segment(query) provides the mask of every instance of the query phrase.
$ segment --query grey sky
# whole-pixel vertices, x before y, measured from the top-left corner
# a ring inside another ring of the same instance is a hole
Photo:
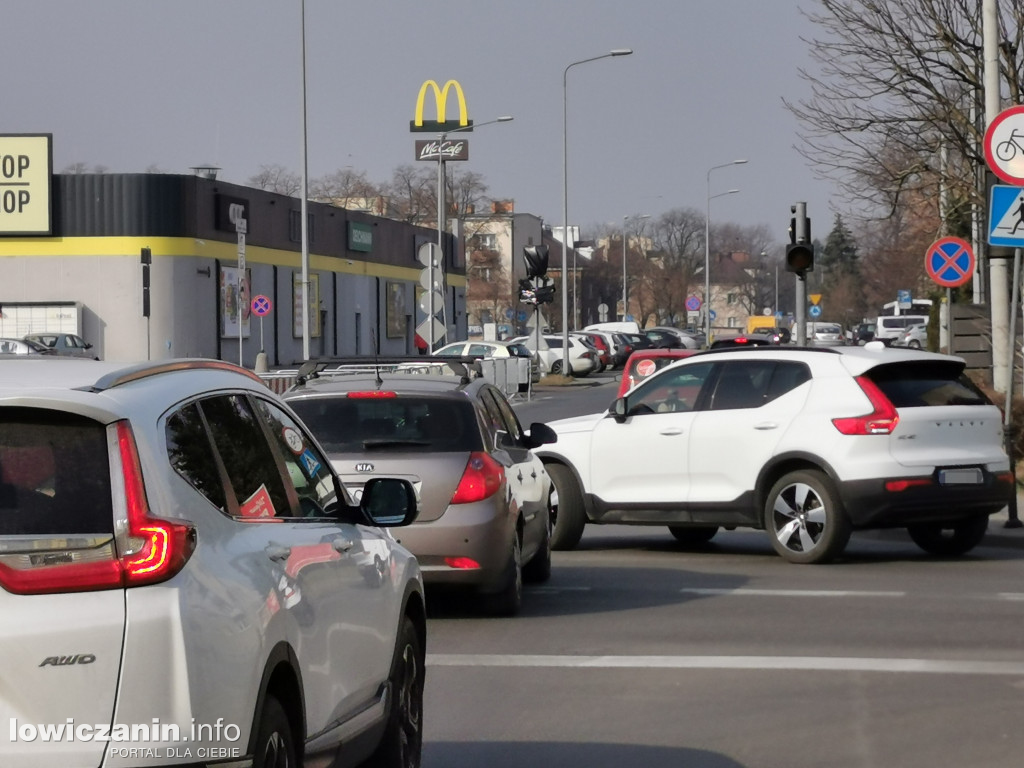
[[[750,163],[712,172],[711,195],[738,187],[742,192],[712,200],[711,221],[769,225],[784,240],[791,202],[806,201],[819,238],[830,228],[832,185],[819,181],[796,151],[796,123],[781,101],[807,93],[796,69],[811,63],[798,36],[814,32],[791,0],[430,0],[418,2],[306,0],[308,160],[311,179],[350,165],[378,182],[389,179],[395,166],[414,162],[414,135],[407,130],[422,81],[456,79],[464,88],[471,118],[478,123],[511,114],[514,122],[485,126],[468,135],[471,159],[459,167],[483,174],[493,197],[514,199],[517,211],[535,213],[554,226],[562,223],[562,76],[567,64],[625,46],[635,54],[575,66],[568,73],[569,220],[586,228],[637,213],[659,214],[676,206],[706,210],[708,168],[743,157]],[[266,163],[301,170],[301,75],[300,0],[3,0],[5,74],[1,88],[0,133],[52,132],[56,171],[76,161],[118,172],[142,172],[152,165],[165,172],[188,173],[191,165],[216,164],[227,181],[244,183]]]

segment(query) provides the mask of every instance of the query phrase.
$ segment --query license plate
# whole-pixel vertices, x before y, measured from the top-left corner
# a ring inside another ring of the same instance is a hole
[[[939,475],[939,483],[942,485],[957,485],[980,484],[983,482],[983,474],[981,468],[967,468],[965,469],[954,469],[940,470]]]

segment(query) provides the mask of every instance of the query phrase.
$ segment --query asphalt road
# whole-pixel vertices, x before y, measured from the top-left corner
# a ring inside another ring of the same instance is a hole
[[[515,766],[690,768],[854,768],[1019,767],[1024,761],[1024,621],[1024,549],[1000,538],[987,541],[968,557],[945,561],[925,555],[902,535],[855,534],[842,561],[828,566],[792,566],[775,555],[763,533],[725,530],[700,551],[684,551],[663,528],[589,527],[576,551],[555,553],[551,582],[527,588],[522,615],[512,619],[482,618],[468,601],[454,597],[430,597],[424,768],[500,768]],[[516,408],[524,422],[603,409],[614,395],[614,387],[576,385],[556,393],[541,392]]]

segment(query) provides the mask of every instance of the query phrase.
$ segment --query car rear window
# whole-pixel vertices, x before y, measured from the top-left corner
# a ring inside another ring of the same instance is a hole
[[[964,365],[957,361],[938,361],[892,363],[878,366],[868,371],[865,375],[878,386],[895,407],[900,408],[959,405],[991,405],[991,401],[964,373]]]
[[[32,536],[113,533],[113,517],[106,431],[103,425],[86,418],[66,413],[35,409],[0,408],[0,535]]]
[[[394,398],[314,397],[289,400],[289,404],[313,433],[328,453],[348,453],[379,450],[428,450],[438,452],[483,450],[482,440],[473,407],[468,399],[440,398],[400,395]]]

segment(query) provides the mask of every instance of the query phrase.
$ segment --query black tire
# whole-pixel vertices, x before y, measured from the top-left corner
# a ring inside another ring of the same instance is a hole
[[[522,554],[520,536],[516,532],[512,539],[512,545],[508,561],[506,565],[501,588],[496,592],[482,594],[485,609],[492,615],[508,617],[516,615],[521,609],[522,603],[523,581]]]
[[[425,671],[425,651],[411,618],[403,617],[389,678],[391,695],[388,719],[382,739],[372,756],[362,764],[364,768],[419,768],[422,754],[423,702]]]
[[[550,373],[553,375],[560,375],[562,371],[562,360],[559,359],[552,362],[550,369]]]
[[[953,522],[943,523],[930,523],[908,526],[907,530],[910,537],[921,549],[930,554],[940,556],[953,557],[965,554],[974,548],[983,540],[988,528],[988,516],[977,516]]]
[[[551,570],[551,560],[552,516],[550,508],[550,496],[549,494],[548,508],[544,528],[544,535],[540,546],[530,561],[523,566],[523,580],[528,583],[542,583],[550,580]]]
[[[700,527],[694,526],[669,526],[669,530],[676,540],[688,547],[699,546],[708,543],[716,534],[718,530],[717,526]]]
[[[295,768],[298,764],[294,734],[282,704],[273,695],[268,695],[264,701],[255,743],[253,768]]]
[[[920,349],[921,345],[919,341],[912,339],[907,342],[909,348]]]
[[[842,553],[850,537],[851,525],[828,478],[821,472],[814,470],[799,470],[781,477],[773,486],[767,496],[764,513],[764,524],[776,552],[790,562],[804,564],[826,563]]]
[[[546,468],[554,486],[558,499],[552,506],[554,513],[554,522],[552,532],[552,549],[556,551],[570,550],[576,547],[582,537],[586,522],[586,515],[581,491],[570,469],[560,464],[548,464]]]

